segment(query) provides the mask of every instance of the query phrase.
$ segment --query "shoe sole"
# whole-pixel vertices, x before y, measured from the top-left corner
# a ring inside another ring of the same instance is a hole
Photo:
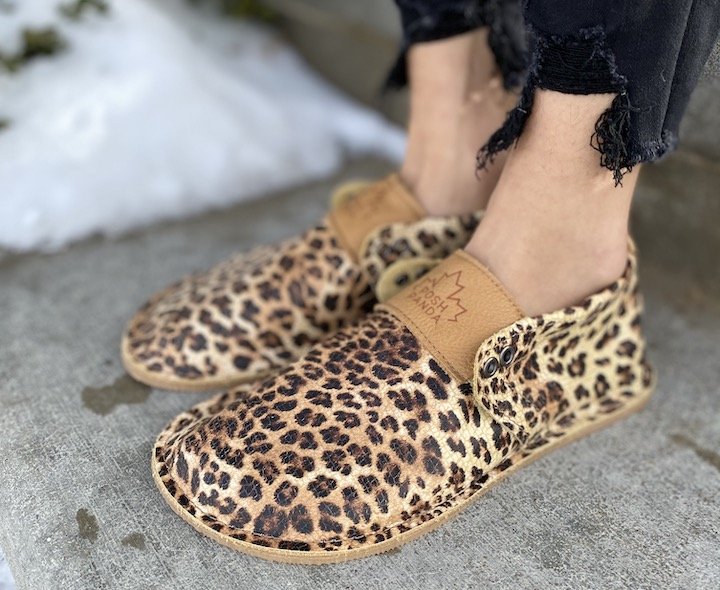
[[[153,478],[164,499],[173,511],[200,533],[233,550],[272,561],[305,565],[338,563],[384,553],[397,548],[434,530],[478,499],[514,472],[551,452],[612,425],[621,420],[643,409],[650,399],[655,384],[651,384],[646,393],[622,409],[607,415],[590,424],[585,423],[571,430],[563,437],[539,447],[504,471],[496,472],[481,489],[467,499],[438,516],[392,538],[375,544],[354,549],[335,551],[297,551],[264,547],[224,536],[187,512],[167,490],[159,474],[161,466],[153,455],[152,462]]]

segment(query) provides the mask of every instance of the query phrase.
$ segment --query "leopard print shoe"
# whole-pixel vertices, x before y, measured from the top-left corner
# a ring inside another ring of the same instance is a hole
[[[640,327],[641,301],[637,290],[636,257],[631,252],[625,274],[616,282],[576,306],[536,317],[525,317],[491,273],[465,253],[459,251],[351,327],[342,329],[272,378],[219,396],[178,417],[158,437],[151,466],[158,488],[172,509],[200,532],[229,547],[263,558],[298,563],[337,562],[388,551],[435,528],[510,474],[545,453],[606,426],[644,406],[654,386]]]
[[[373,287],[384,270],[391,264],[409,258],[443,258],[466,243],[479,219],[479,215],[429,218],[395,174],[377,183],[351,184],[336,192],[330,212],[318,226],[293,239],[236,256],[203,273],[188,277],[152,297],[132,318],[123,335],[121,346],[123,364],[130,375],[141,382],[164,389],[201,391],[225,388],[257,379],[283,367],[303,354],[309,347],[343,326],[349,325],[371,309],[376,300]]]

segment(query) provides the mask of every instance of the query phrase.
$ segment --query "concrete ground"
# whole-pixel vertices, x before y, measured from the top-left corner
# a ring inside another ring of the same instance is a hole
[[[123,324],[148,295],[185,273],[211,264],[231,253],[296,232],[321,216],[332,180],[188,221],[156,227],[116,240],[91,239],[56,255],[5,256],[0,262],[0,540],[20,590],[192,589],[360,588],[364,590],[424,588],[719,588],[720,580],[720,304],[690,275],[669,273],[646,221],[639,237],[641,251],[648,251],[641,268],[648,305],[646,328],[660,384],[654,399],[642,414],[540,460],[489,493],[465,513],[432,534],[387,555],[341,565],[309,567],[276,564],[234,553],[195,533],[164,504],[151,479],[149,461],[153,438],[169,419],[204,396],[153,391],[125,378],[118,356],[118,340]],[[344,177],[374,176],[388,169],[382,162],[362,161],[347,166]],[[640,194],[663,182],[663,174],[674,174],[672,166],[653,170]],[[678,248],[672,235],[663,242],[668,249]]]

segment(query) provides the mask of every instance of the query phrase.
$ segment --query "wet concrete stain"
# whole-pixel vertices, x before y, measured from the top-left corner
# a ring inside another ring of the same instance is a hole
[[[144,550],[146,546],[145,542],[145,538],[143,534],[139,533],[132,533],[124,538],[121,542],[123,546],[128,546],[140,550]]]
[[[99,528],[97,520],[88,509],[82,508],[78,510],[76,516],[79,532],[79,536],[92,542],[96,541],[98,536]]]
[[[720,454],[712,450],[702,447],[692,440],[680,434],[674,434],[669,437],[674,443],[691,450],[702,460],[709,464],[719,471],[720,471]]]
[[[126,374],[117,379],[114,383],[108,386],[98,387],[86,387],[82,392],[82,400],[85,407],[98,415],[105,416],[111,413],[118,405],[125,404],[139,404],[145,402],[148,398],[152,389],[136,381]]]

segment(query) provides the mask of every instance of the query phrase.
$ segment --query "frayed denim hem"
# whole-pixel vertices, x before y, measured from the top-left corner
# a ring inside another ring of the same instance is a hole
[[[644,143],[636,141],[633,136],[633,114],[639,111],[631,103],[628,92],[628,80],[618,70],[613,53],[607,45],[604,30],[599,26],[578,31],[577,35],[563,36],[535,34],[535,47],[529,73],[517,105],[508,115],[504,123],[480,150],[477,157],[477,163],[479,170],[488,166],[499,152],[506,150],[515,144],[522,133],[533,106],[534,94],[537,88],[556,91],[569,94],[598,94],[611,93],[616,95],[610,107],[600,116],[590,139],[590,145],[600,153],[600,165],[612,171],[616,186],[622,183],[623,176],[640,162],[658,159],[674,148],[677,139],[670,133],[665,133],[659,141]]]
[[[519,0],[467,0],[462,7],[450,7],[433,14],[418,15],[411,19],[408,14],[403,14],[404,33],[399,55],[389,73],[384,86],[385,90],[402,88],[408,84],[407,65],[407,53],[413,44],[445,39],[486,26],[490,28],[488,41],[502,76],[504,86],[508,90],[521,87],[524,81],[529,61],[526,34]],[[404,7],[400,3],[401,12]]]

